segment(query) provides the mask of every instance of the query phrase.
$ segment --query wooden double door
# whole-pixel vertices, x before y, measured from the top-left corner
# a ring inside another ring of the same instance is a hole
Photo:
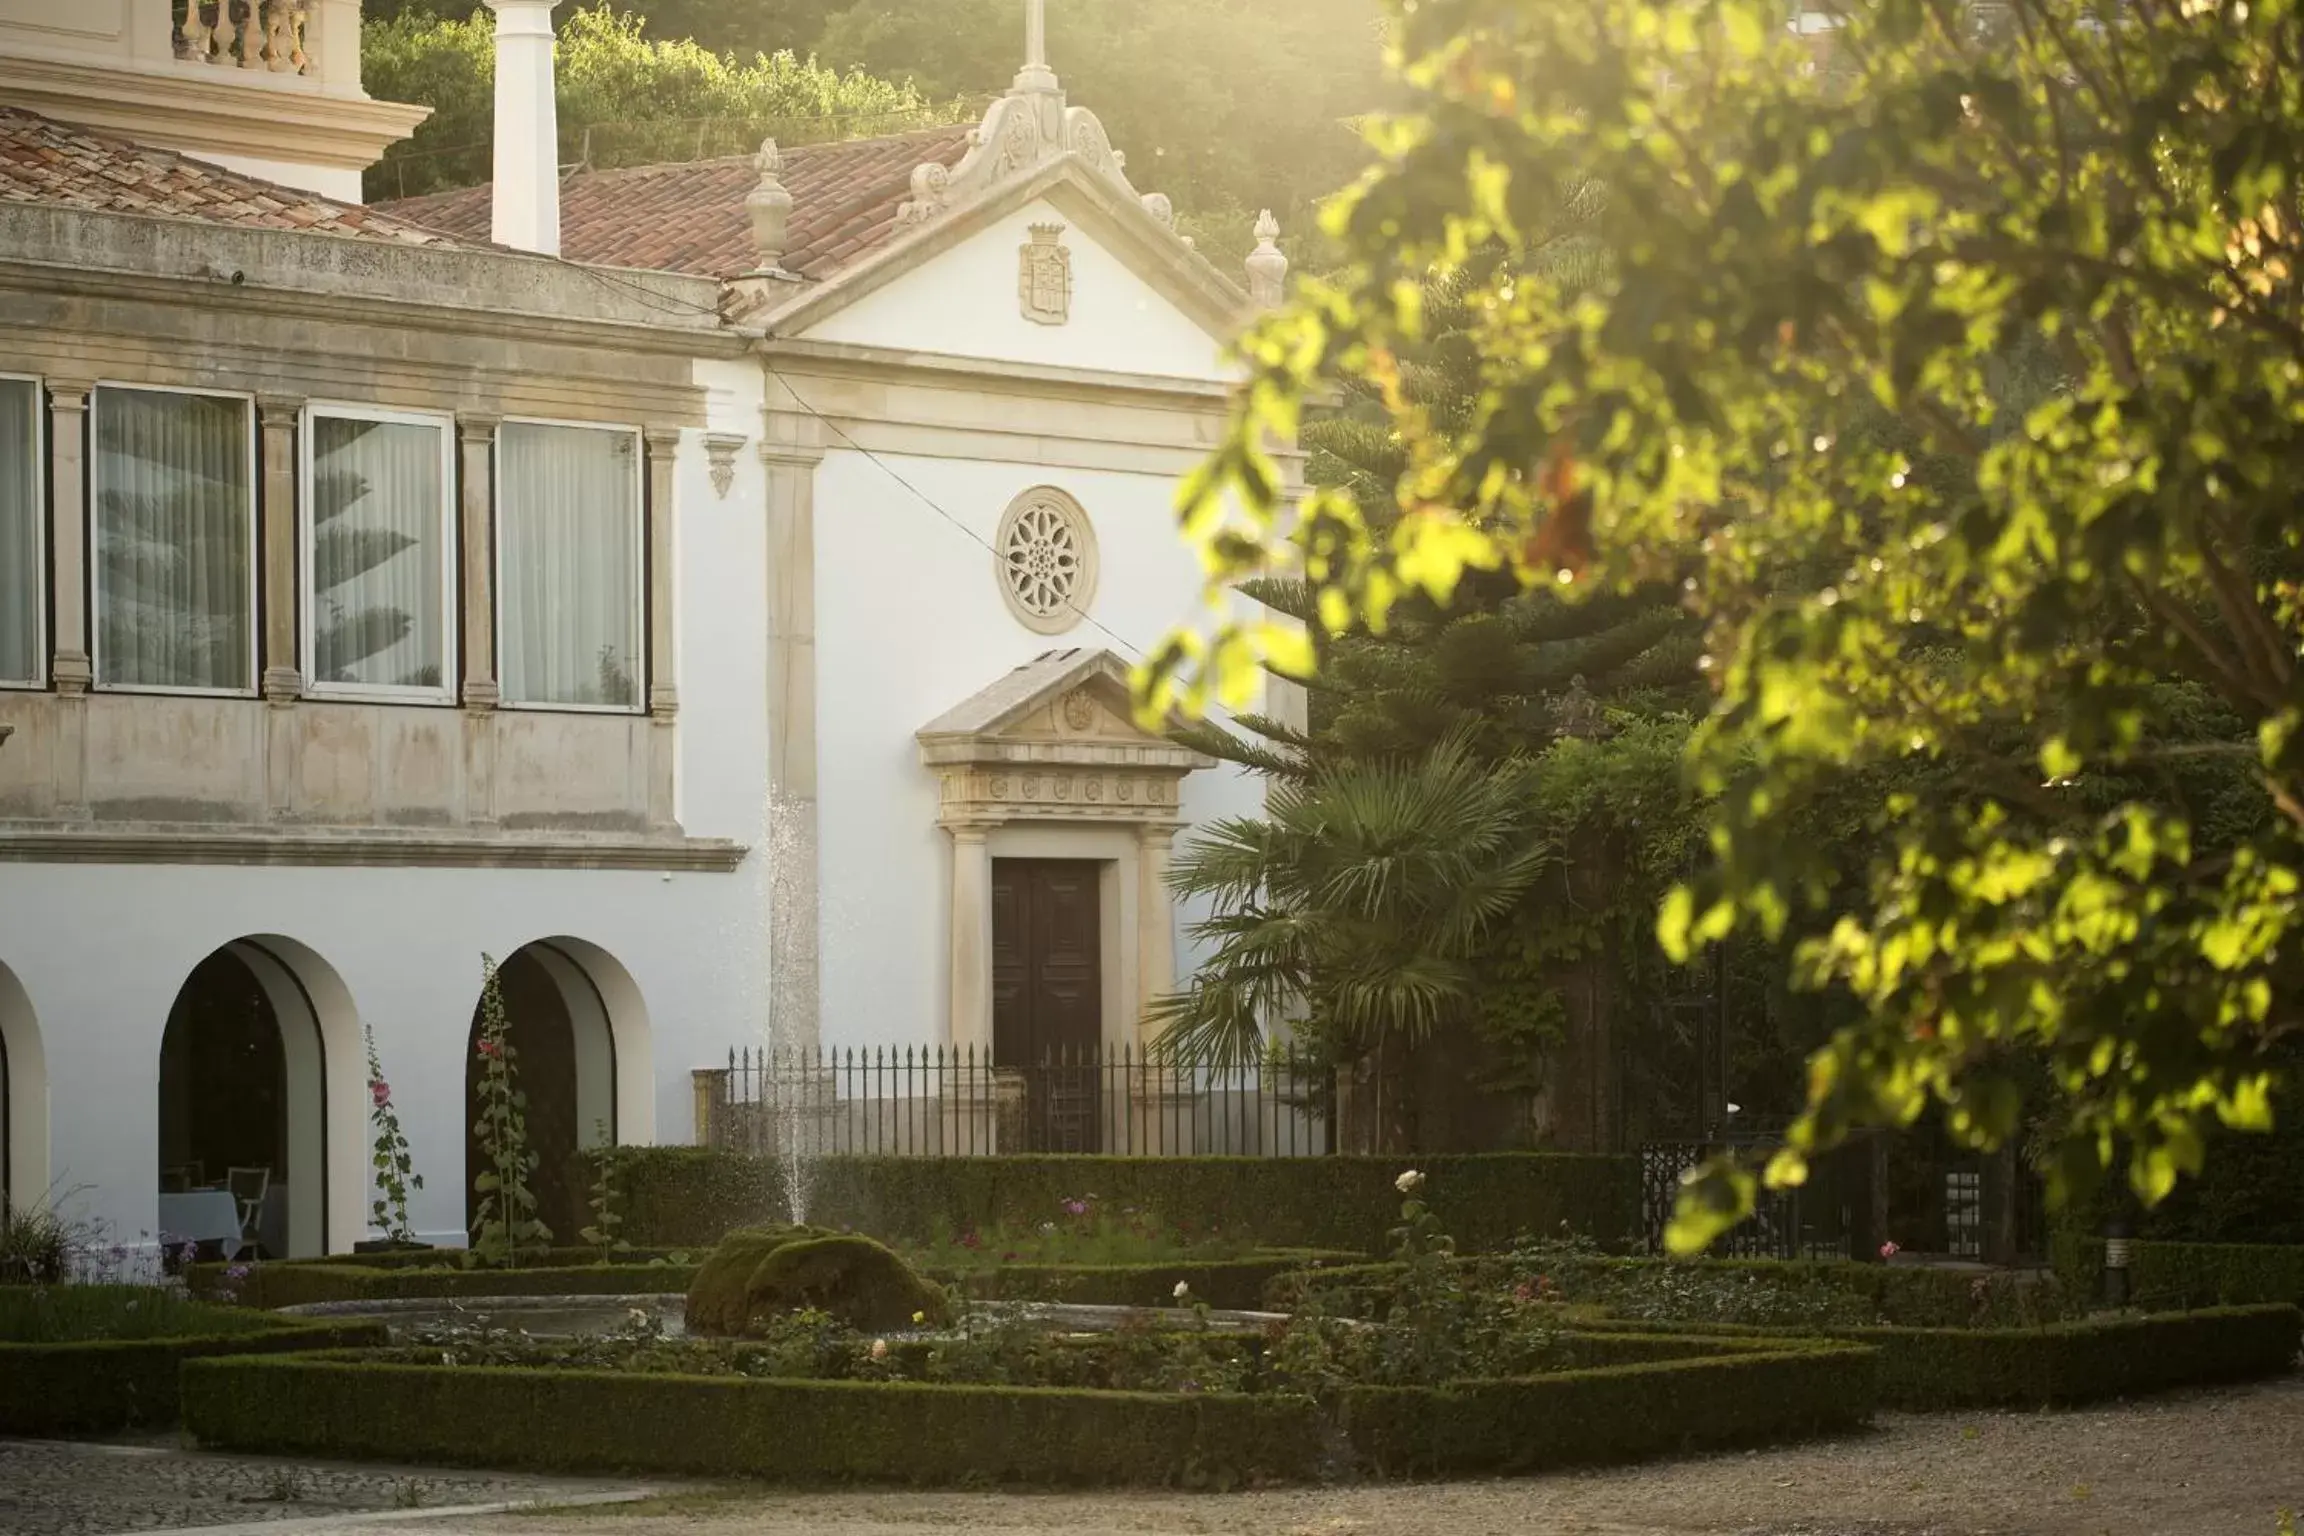
[[[995,1067],[1022,1070],[1025,1080],[1026,1149],[1035,1152],[1095,1152],[1101,1150],[1101,1067],[1102,1011],[1100,866],[1093,861],[995,860],[992,885],[993,1050]]]

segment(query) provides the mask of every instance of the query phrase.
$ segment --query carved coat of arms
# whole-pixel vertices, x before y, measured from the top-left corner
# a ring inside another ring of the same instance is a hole
[[[1062,325],[1068,322],[1072,295],[1071,252],[1060,243],[1065,227],[1057,224],[1032,225],[1030,242],[1021,248],[1019,286],[1022,313],[1027,320],[1044,325]]]

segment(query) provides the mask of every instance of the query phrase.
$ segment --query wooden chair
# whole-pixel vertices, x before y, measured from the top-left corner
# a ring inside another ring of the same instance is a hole
[[[243,1244],[254,1246],[258,1244],[262,1211],[272,1172],[268,1166],[227,1168],[226,1187],[236,1202],[241,1223]]]

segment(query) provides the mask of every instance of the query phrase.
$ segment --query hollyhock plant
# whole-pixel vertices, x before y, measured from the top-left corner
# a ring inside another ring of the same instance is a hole
[[[367,1047],[369,1086],[372,1101],[371,1120],[374,1131],[373,1158],[376,1188],[371,1210],[373,1224],[393,1241],[412,1244],[415,1240],[408,1209],[409,1191],[423,1189],[422,1176],[414,1171],[409,1146],[394,1109],[391,1088],[383,1073],[372,1026],[364,1029]]]

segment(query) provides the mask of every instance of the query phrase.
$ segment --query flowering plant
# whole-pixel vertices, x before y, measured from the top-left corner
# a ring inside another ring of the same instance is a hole
[[[372,1162],[376,1189],[371,1208],[373,1225],[395,1242],[412,1243],[415,1237],[408,1209],[409,1191],[423,1189],[422,1176],[414,1171],[409,1146],[396,1115],[389,1083],[383,1073],[372,1026],[364,1027],[374,1140]]]
[[[553,1233],[537,1216],[537,1203],[530,1182],[540,1158],[529,1146],[525,1117],[526,1099],[517,1082],[517,1051],[508,1040],[510,1028],[496,963],[485,955],[479,1036],[475,1048],[480,1067],[479,1110],[474,1130],[481,1154],[481,1167],[472,1184],[481,1198],[479,1219],[472,1234],[471,1254],[478,1263],[515,1266],[523,1253],[549,1247]]]
[[[1899,1245],[1892,1240],[1881,1243],[1879,1250],[1879,1256],[1883,1261],[1891,1259],[1901,1251]]]

